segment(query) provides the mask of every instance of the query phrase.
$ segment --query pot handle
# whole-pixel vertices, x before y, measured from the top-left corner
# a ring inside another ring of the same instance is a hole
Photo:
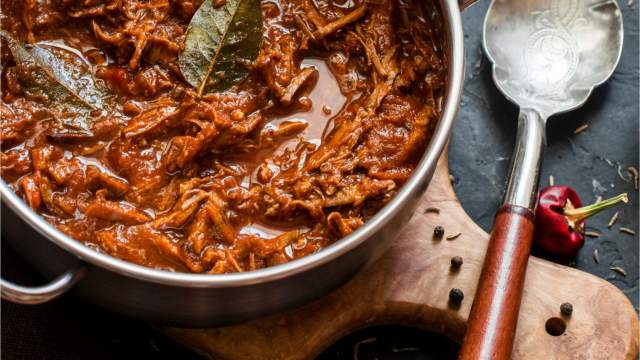
[[[31,287],[18,285],[1,278],[0,279],[0,291],[2,299],[10,301],[14,303],[23,304],[41,304],[52,300],[66,292],[74,286],[77,282],[83,278],[87,271],[86,266],[81,266],[67,271],[54,280],[44,285]]]

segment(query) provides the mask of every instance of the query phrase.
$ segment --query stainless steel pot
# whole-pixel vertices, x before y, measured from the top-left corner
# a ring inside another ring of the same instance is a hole
[[[426,189],[432,177],[438,160],[449,138],[459,104],[463,82],[463,36],[460,13],[460,7],[456,0],[440,0],[441,13],[444,18],[449,65],[448,82],[443,112],[432,139],[423,157],[409,180],[386,206],[355,232],[317,253],[285,264],[250,272],[215,275],[168,272],[144,267],[96,252],[62,233],[30,209],[4,182],[0,180],[0,194],[2,198],[2,228],[6,240],[43,275],[54,280],[45,286],[33,288],[19,286],[2,279],[2,298],[21,303],[39,303],[48,301],[70,289],[75,294],[99,305],[131,317],[162,324],[193,327],[222,325],[247,320],[299,306],[318,298],[346,282],[355,274],[380,256],[411,217],[419,199]]]

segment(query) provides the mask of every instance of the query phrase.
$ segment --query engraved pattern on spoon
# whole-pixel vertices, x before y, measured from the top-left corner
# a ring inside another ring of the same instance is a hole
[[[533,13],[536,31],[529,35],[523,53],[527,74],[526,79],[538,96],[554,99],[561,99],[567,83],[576,72],[578,66],[579,58],[577,49],[578,45],[570,30],[576,23],[587,21],[582,17],[577,17],[581,5],[579,0],[550,0],[548,9]]]

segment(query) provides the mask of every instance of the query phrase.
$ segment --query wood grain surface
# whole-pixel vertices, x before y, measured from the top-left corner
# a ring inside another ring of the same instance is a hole
[[[163,329],[169,336],[211,359],[310,359],[341,337],[355,330],[377,324],[403,324],[423,328],[449,337],[458,341],[462,339],[481,270],[489,236],[470,219],[459,204],[448,179],[447,154],[441,159],[431,184],[414,216],[397,240],[382,258],[341,288],[325,297],[296,310],[238,325],[211,329]],[[616,287],[601,279],[578,270],[530,256],[512,354],[512,359],[635,359],[638,352],[638,317],[630,302]],[[465,297],[460,307],[449,306],[448,292],[455,287],[463,290]],[[564,318],[560,313],[560,305],[565,302],[573,303],[573,316]],[[463,257],[464,263],[458,271],[450,271],[450,260],[455,255]],[[438,240],[432,238],[433,227],[441,224],[446,230],[445,238]],[[559,336],[550,335],[546,328],[557,333],[564,325],[567,329]],[[426,207],[438,207],[441,213],[425,212]],[[446,237],[458,233],[462,233],[452,241]]]

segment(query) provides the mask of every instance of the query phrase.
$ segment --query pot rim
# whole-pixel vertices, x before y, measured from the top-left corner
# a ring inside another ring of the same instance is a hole
[[[86,262],[122,275],[161,284],[190,288],[229,288],[271,282],[303,272],[329,262],[341,256],[370,238],[401,210],[405,203],[415,196],[423,178],[431,175],[447,142],[454,123],[461,97],[464,75],[463,33],[459,6],[457,0],[440,0],[448,38],[450,59],[448,72],[446,100],[443,111],[427,149],[409,179],[387,205],[353,233],[316,253],[279,265],[247,272],[219,274],[202,274],[175,272],[150,268],[113,257],[96,251],[61,232],[34,211],[8,187],[4,180],[0,180],[0,197],[7,206],[39,233],[60,247]],[[418,191],[419,196],[424,191]]]

